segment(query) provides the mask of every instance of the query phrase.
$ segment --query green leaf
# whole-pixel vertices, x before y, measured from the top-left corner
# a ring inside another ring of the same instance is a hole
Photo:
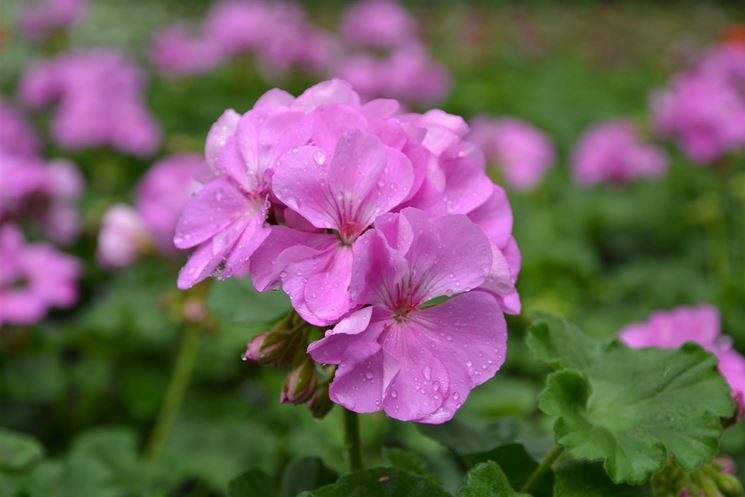
[[[315,489],[327,484],[335,482],[339,475],[334,471],[326,467],[320,458],[314,457],[304,457],[293,460],[287,467],[282,475],[281,495],[285,497],[294,497],[303,491]]]
[[[22,471],[28,468],[42,458],[44,452],[42,446],[33,437],[20,433],[0,428],[0,470],[5,471]]]
[[[427,464],[419,455],[396,448],[383,448],[383,455],[386,461],[393,467],[404,470],[416,475],[426,476],[427,472]]]
[[[554,497],[651,497],[651,493],[645,487],[633,487],[625,485],[616,485],[607,476],[601,465],[587,462],[579,462],[563,466],[555,471],[556,482],[554,489]]]
[[[488,451],[515,440],[518,435],[519,429],[517,421],[513,418],[505,418],[493,423],[488,424],[474,420],[465,420],[460,416],[447,423],[439,425],[417,425],[418,430],[425,435],[438,441],[459,454],[475,454]]]
[[[302,497],[450,497],[449,494],[429,480],[395,468],[376,468],[353,473],[340,478],[337,483],[325,486],[314,491],[302,493]]]
[[[211,287],[207,301],[208,309],[222,320],[229,322],[237,322],[243,324],[262,324],[267,323],[285,314],[291,309],[289,300],[284,293],[273,291],[261,293],[257,292],[247,278],[237,279],[233,278],[225,281],[216,281]]]
[[[525,494],[514,491],[508,479],[498,464],[494,462],[486,462],[478,465],[471,470],[467,475],[464,484],[458,493],[458,497],[531,497]]]
[[[550,374],[546,388],[539,397],[539,406],[545,413],[557,417],[554,428],[558,443],[568,449],[574,457],[605,461],[606,470],[614,481],[636,484],[642,483],[663,466],[669,454],[673,455],[683,468],[690,469],[715,457],[722,430],[721,418],[730,416],[733,408],[728,387],[716,369],[717,359],[691,343],[677,350],[642,349],[632,350],[617,342],[605,349],[601,360],[584,371],[565,370]]]
[[[581,369],[589,367],[601,353],[602,343],[586,335],[579,327],[560,316],[546,313],[537,313],[526,340],[529,347],[535,358],[548,364],[555,369],[566,367]]]
[[[278,489],[274,479],[262,471],[258,470],[252,470],[243,474],[230,482],[228,492],[228,497],[274,497],[278,495]]]
[[[538,463],[533,459],[522,444],[516,443],[510,443],[487,452],[462,456],[463,460],[468,467],[473,467],[481,463],[491,461],[496,462],[507,477],[511,485],[515,488],[520,488],[526,482],[533,471],[538,467]],[[552,471],[547,471],[541,479],[535,483],[533,492],[537,496],[552,496],[553,481]]]

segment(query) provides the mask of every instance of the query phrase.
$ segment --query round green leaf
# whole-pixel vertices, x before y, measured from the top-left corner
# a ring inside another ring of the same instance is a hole
[[[473,468],[467,475],[463,486],[458,493],[458,497],[531,497],[526,494],[520,493],[513,490],[507,477],[496,462],[490,461],[491,462],[482,463]]]

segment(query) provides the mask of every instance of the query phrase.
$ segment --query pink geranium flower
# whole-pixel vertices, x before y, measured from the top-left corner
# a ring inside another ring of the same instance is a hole
[[[47,244],[27,244],[18,228],[12,225],[7,224],[0,226],[0,294],[0,328],[8,324],[29,325],[41,320],[51,307],[70,307],[76,302],[78,294],[76,280],[80,275],[83,266],[77,259],[59,252]]]
[[[18,111],[6,101],[0,98],[0,141],[0,151],[13,155],[30,156],[34,156],[38,154],[40,149],[40,143],[37,135],[34,129]]]
[[[252,254],[270,233],[265,227],[270,201],[269,181],[272,168],[285,152],[307,143],[311,134],[310,120],[304,112],[275,106],[265,106],[251,110],[241,117],[232,110],[226,112],[212,128],[206,144],[207,161],[215,175],[187,205],[177,225],[174,243],[180,249],[197,248],[179,275],[179,288],[188,288],[213,274],[221,266],[221,274],[226,277],[246,274]]]
[[[623,184],[642,177],[648,178],[662,176],[668,169],[667,159],[662,150],[652,145],[643,144],[630,122],[625,120],[617,120],[594,125],[581,137],[573,153],[573,177],[579,184],[588,185],[604,182]]]
[[[433,222],[422,211],[407,208],[399,214],[386,215],[376,222],[376,229],[359,238],[351,288],[352,298],[357,303],[365,306],[342,320],[320,340],[310,345],[309,352],[317,362],[339,365],[330,389],[331,399],[351,410],[362,413],[382,410],[395,419],[428,423],[442,423],[451,419],[473,388],[492,377],[504,362],[506,350],[506,324],[496,301],[486,293],[471,290],[482,284],[491,267],[491,246],[479,228],[462,215],[447,215]],[[452,295],[451,300],[432,306],[424,306],[429,300]]]
[[[55,160],[46,162],[39,158],[8,154],[0,150],[0,222],[11,219],[15,220],[23,218],[32,220],[38,224],[50,238],[59,243],[71,243],[80,232],[80,220],[76,204],[83,191],[83,179],[76,167],[70,162],[63,160]]]
[[[41,0],[34,2],[28,2],[32,5],[24,6],[19,13],[19,24],[24,35],[31,39],[45,39],[55,32],[68,28],[79,20],[83,13],[85,5],[84,0]]]
[[[213,69],[223,62],[226,54],[221,44],[213,38],[191,33],[184,25],[175,25],[166,28],[156,34],[152,44],[151,57],[157,69],[162,73],[172,75],[196,74],[207,72]]]
[[[364,0],[349,7],[344,13],[340,30],[345,42],[374,49],[390,49],[411,43],[418,38],[416,20],[403,8],[393,0]]]
[[[102,220],[98,235],[97,258],[99,263],[105,268],[117,268],[126,266],[134,262],[138,255],[151,244],[151,238],[138,212],[133,208],[124,204],[117,204],[107,210]]]
[[[660,135],[675,139],[683,150],[692,160],[704,165],[711,163],[727,153],[745,147],[745,97],[730,84],[722,79],[695,72],[677,77],[668,88],[656,94],[651,102],[655,128]]]
[[[528,190],[534,188],[553,165],[555,160],[555,152],[548,136],[528,123],[514,118],[502,118],[494,119],[486,117],[479,117],[474,120],[468,139],[481,148],[487,156],[488,161],[496,166],[507,184],[515,190]]]
[[[51,133],[55,140],[64,147],[74,149],[109,146],[124,152],[142,156],[154,153],[161,139],[159,127],[145,104],[145,78],[136,65],[121,53],[109,50],[91,50],[89,51],[63,54],[54,59],[31,65],[24,75],[20,85],[20,97],[26,105],[36,108],[52,103],[59,104],[51,122]]]
[[[646,322],[630,324],[619,331],[619,335],[622,341],[633,348],[656,347],[670,349],[679,347],[688,342],[696,343],[719,358],[719,369],[731,388],[733,397],[738,405],[739,417],[742,417],[745,401],[745,358],[733,348],[729,339],[721,334],[720,318],[718,310],[710,305],[701,305],[697,307],[681,307],[668,311],[659,311],[652,313]]]

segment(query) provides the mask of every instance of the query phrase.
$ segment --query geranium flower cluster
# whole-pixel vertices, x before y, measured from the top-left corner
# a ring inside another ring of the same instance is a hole
[[[575,147],[572,158],[573,176],[577,183],[583,185],[591,185],[604,182],[619,184],[626,184],[638,178],[649,178],[663,176],[667,171],[667,158],[663,150],[653,145],[643,143],[630,121],[621,119],[597,124],[586,131]]]
[[[234,57],[249,54],[254,55],[264,76],[282,73],[293,68],[347,79],[365,99],[383,95],[415,103],[428,102],[442,98],[449,89],[450,79],[446,70],[431,58],[417,32],[417,23],[407,12],[392,0],[367,0],[351,6],[342,18],[339,35],[324,31],[312,25],[303,9],[295,3],[257,0],[227,0],[215,5],[207,14],[201,26],[193,30],[182,23],[166,27],[154,37],[151,55],[156,66],[161,72],[172,75],[196,74],[211,70]]]
[[[699,164],[707,165],[733,151],[745,149],[745,44],[741,42],[733,42],[711,49],[695,67],[675,77],[667,88],[654,95],[652,105],[654,125],[660,135],[676,140],[685,154]]]
[[[495,118],[484,116],[479,116],[472,121],[472,129],[468,139],[480,147],[485,152],[488,162],[497,167],[501,176],[510,187],[516,190],[529,190],[536,187],[548,170],[554,165],[556,157],[555,151],[550,139],[547,135],[527,122],[513,118]]]
[[[403,114],[396,100],[362,101],[347,82],[332,80],[318,84],[296,98],[278,89],[265,93],[245,115],[228,109],[209,131],[205,154],[212,173],[200,191],[189,201],[178,224],[174,241],[178,248],[195,250],[179,275],[178,286],[185,289],[212,275],[224,278],[248,275],[259,292],[282,288],[303,321],[330,331],[308,350],[316,362],[339,365],[330,388],[331,400],[359,413],[382,410],[397,419],[436,423],[450,419],[474,387],[493,376],[505,360],[506,330],[503,312],[518,313],[521,305],[514,285],[520,268],[520,253],[511,232],[513,216],[504,191],[487,178],[482,151],[464,139],[469,127],[461,118],[435,109],[424,114]],[[257,357],[256,347],[249,347],[249,359]]]
[[[30,39],[38,40],[45,39],[68,28],[77,22],[83,14],[85,5],[84,0],[39,0],[21,8],[18,15],[18,23],[23,34]]]
[[[658,311],[651,314],[646,322],[630,324],[619,331],[620,339],[633,348],[655,347],[671,349],[680,347],[687,342],[695,343],[719,358],[719,370],[731,388],[732,396],[738,407],[738,418],[742,418],[745,408],[745,357],[741,356],[732,345],[730,338],[722,335],[719,311],[711,305],[702,305],[695,307],[681,307],[668,311]]]
[[[146,105],[144,93],[146,79],[135,64],[122,54],[109,50],[93,50],[84,52],[73,52],[30,66],[20,84],[20,98],[26,104],[34,109],[56,102],[57,108],[51,123],[51,135],[62,147],[74,149],[109,146],[123,152],[144,156],[155,152],[160,142],[160,129]]]
[[[269,73],[281,73],[293,67],[311,71],[320,71],[326,67],[333,53],[333,44],[329,35],[311,25],[303,9],[296,3],[256,0],[226,0],[213,6],[199,29],[193,30],[182,24],[170,25],[154,37],[151,55],[156,67],[164,73],[174,75],[206,72],[236,56],[250,54],[254,55],[263,71]]]
[[[81,264],[74,258],[60,252],[47,243],[27,243],[19,227],[29,221],[36,229],[40,228],[49,237],[59,242],[71,242],[78,233],[80,225],[75,204],[82,191],[83,184],[81,176],[71,163],[61,160],[47,161],[40,157],[40,142],[33,129],[9,103],[0,100],[0,211],[0,309],[0,330],[9,325],[29,325],[41,319],[51,307],[68,307],[77,300],[76,280],[81,272]]]
[[[140,181],[135,191],[135,205],[118,204],[110,208],[103,217],[101,229],[99,233],[97,257],[102,265],[111,268],[123,267],[133,262],[141,254],[154,249],[164,256],[174,256],[177,252],[172,241],[178,219],[189,198],[200,186],[193,178],[206,166],[202,158],[196,155],[181,154],[167,157],[155,163]]]

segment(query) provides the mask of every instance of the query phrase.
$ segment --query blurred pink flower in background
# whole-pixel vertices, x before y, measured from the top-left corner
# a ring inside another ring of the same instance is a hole
[[[26,105],[36,108],[52,103],[57,103],[57,109],[52,119],[51,132],[55,140],[63,147],[76,149],[105,146],[110,146],[121,151],[143,156],[155,152],[160,142],[160,129],[144,102],[145,78],[137,66],[125,56],[118,52],[109,50],[90,50],[92,51],[64,54],[54,59],[32,65],[26,72],[20,84],[20,97]]]
[[[604,182],[624,184],[639,178],[659,177],[665,174],[668,166],[667,159],[662,149],[642,142],[631,122],[621,119],[594,125],[583,134],[576,145],[572,155],[573,176],[576,182],[583,185],[590,185]]]
[[[745,44],[735,43],[718,45],[706,53],[698,65],[696,71],[706,77],[716,78],[729,84],[738,89],[745,94]]]
[[[408,45],[383,56],[372,53],[356,53],[343,58],[336,64],[333,72],[338,77],[347,81],[366,99],[381,97],[400,99],[405,102],[423,104],[439,100],[445,97],[449,91],[451,83],[450,75],[444,67],[432,59],[420,45]]]
[[[349,7],[344,13],[341,25],[340,32],[344,41],[351,44],[374,49],[390,49],[409,44],[416,41],[418,37],[416,20],[394,0],[365,0]]]
[[[180,154],[169,156],[155,163],[140,181],[136,188],[136,197],[135,206],[156,246],[163,253],[176,252],[173,242],[173,238],[178,219],[190,198],[201,186],[194,178],[200,170],[207,167],[203,158],[195,154]]]
[[[172,256],[178,252],[172,241],[178,219],[191,196],[199,189],[200,185],[193,179],[207,166],[201,156],[190,154],[181,154],[167,157],[155,163],[139,182],[136,188],[135,208],[121,203],[110,208],[103,217],[98,239],[97,258],[103,266],[111,268],[123,267],[132,263],[141,254],[149,251],[154,248],[163,255]]]
[[[41,320],[52,307],[70,307],[77,301],[78,293],[76,281],[82,272],[82,265],[78,259],[59,252],[49,245],[41,243],[27,244],[19,228],[9,224],[0,226],[0,299],[0,328],[8,324],[29,325]]]
[[[34,156],[38,154],[40,150],[40,144],[39,139],[34,129],[26,120],[23,115],[8,102],[0,97],[0,151],[13,155]]]
[[[80,232],[80,220],[76,204],[84,189],[83,179],[76,167],[67,160],[46,161],[39,158],[8,154],[0,149],[0,222],[10,219],[29,219],[36,222],[48,237],[59,243],[71,243]]]
[[[507,185],[516,190],[528,190],[534,188],[553,165],[555,161],[555,151],[550,139],[546,134],[528,123],[514,118],[491,118],[482,116],[474,119],[472,125],[472,130],[467,139],[481,148],[484,152],[489,163],[495,165],[499,170]]]
[[[117,204],[107,210],[102,220],[98,236],[97,259],[100,264],[107,268],[118,268],[126,266],[134,262],[140,254],[146,251],[151,245],[151,238],[138,212],[133,208],[124,204]]]
[[[675,78],[668,88],[657,93],[652,99],[652,109],[655,128],[660,135],[675,139],[685,154],[699,164],[708,164],[718,159],[729,152],[745,147],[745,95],[738,92],[736,88],[722,79],[695,72],[691,72]]]
[[[197,34],[190,33],[187,27],[177,24],[166,28],[157,33],[153,41],[151,53],[153,62],[160,73],[177,75],[202,73],[212,70],[223,62],[225,58],[223,48],[216,39]]]
[[[78,21],[85,11],[85,0],[39,0],[37,1],[30,1],[20,9],[18,23],[24,35],[29,38],[37,40],[47,38],[55,32],[64,30]]]
[[[151,55],[158,70],[167,74],[195,74],[209,71],[233,57],[253,54],[265,76],[283,73],[293,68],[311,71],[326,71],[336,50],[336,44],[331,35],[315,28],[310,22],[303,8],[296,3],[255,0],[227,0],[215,4],[209,11],[200,27],[192,33],[184,25],[174,25],[166,28],[155,35]]]
[[[619,331],[620,339],[632,348],[658,347],[665,349],[678,348],[689,341],[695,343],[719,358],[719,370],[729,385],[738,407],[738,418],[742,417],[745,404],[745,358],[734,349],[729,338],[721,334],[721,328],[719,311],[713,306],[705,304],[695,307],[679,307],[670,311],[657,311],[651,314],[646,322],[630,324]]]

